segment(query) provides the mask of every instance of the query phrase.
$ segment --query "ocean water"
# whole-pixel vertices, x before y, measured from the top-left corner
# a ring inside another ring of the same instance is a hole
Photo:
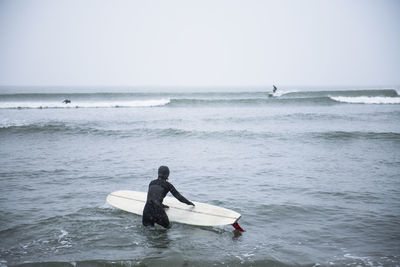
[[[0,266],[295,266],[400,266],[400,98],[397,91],[392,89],[360,90],[285,90],[273,97],[262,91],[188,92],[123,91],[91,88],[84,91],[69,89],[64,90],[29,88],[19,91],[14,88],[2,88],[0,94]],[[141,217],[115,209],[106,203],[106,196],[111,192],[122,189],[146,191],[149,182],[156,177],[159,165],[168,165],[171,171],[170,181],[188,199],[221,206],[242,213],[240,224],[247,232],[237,233],[232,226],[198,227],[175,223],[168,231],[161,228],[147,229],[141,226]],[[65,98],[71,99],[71,104],[62,104]]]

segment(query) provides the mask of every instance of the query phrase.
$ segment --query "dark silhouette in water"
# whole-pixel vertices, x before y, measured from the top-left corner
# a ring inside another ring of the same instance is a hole
[[[72,100],[66,99],[61,102],[67,104],[71,103],[71,101]]]
[[[274,85],[273,84],[273,88],[272,92],[270,92],[268,93],[268,97],[274,97],[275,92],[277,91],[277,87]]]
[[[143,212],[142,222],[144,226],[152,226],[156,223],[166,228],[168,228],[170,225],[169,219],[164,209],[169,207],[161,203],[169,191],[173,196],[183,203],[195,206],[192,202],[188,200],[179,193],[172,184],[167,181],[169,176],[169,168],[166,166],[160,166],[158,170],[158,179],[154,180],[150,182],[147,196],[147,200]]]

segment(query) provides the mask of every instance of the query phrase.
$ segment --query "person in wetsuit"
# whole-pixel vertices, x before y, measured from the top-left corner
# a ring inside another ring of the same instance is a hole
[[[144,226],[152,226],[156,223],[166,228],[168,228],[170,225],[169,219],[164,209],[169,207],[161,203],[169,191],[173,196],[182,202],[186,204],[195,206],[192,202],[188,200],[179,193],[172,184],[167,181],[170,173],[168,166],[160,166],[158,170],[158,179],[154,180],[150,182],[147,196],[147,200],[143,212],[142,222]]]

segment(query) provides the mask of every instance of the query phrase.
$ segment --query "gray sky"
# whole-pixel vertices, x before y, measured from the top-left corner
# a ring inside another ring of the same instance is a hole
[[[223,86],[270,86],[274,84],[288,86],[341,86],[360,85],[367,86],[400,85],[400,0],[279,0],[273,1],[237,0],[142,0],[0,0],[0,85],[95,85],[166,86],[218,87]]]

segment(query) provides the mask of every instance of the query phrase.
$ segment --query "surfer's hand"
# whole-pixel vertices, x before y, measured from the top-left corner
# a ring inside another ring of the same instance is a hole
[[[194,206],[196,205],[192,202],[191,202],[188,204]]]
[[[163,208],[168,209],[169,207],[169,206],[162,204]]]

